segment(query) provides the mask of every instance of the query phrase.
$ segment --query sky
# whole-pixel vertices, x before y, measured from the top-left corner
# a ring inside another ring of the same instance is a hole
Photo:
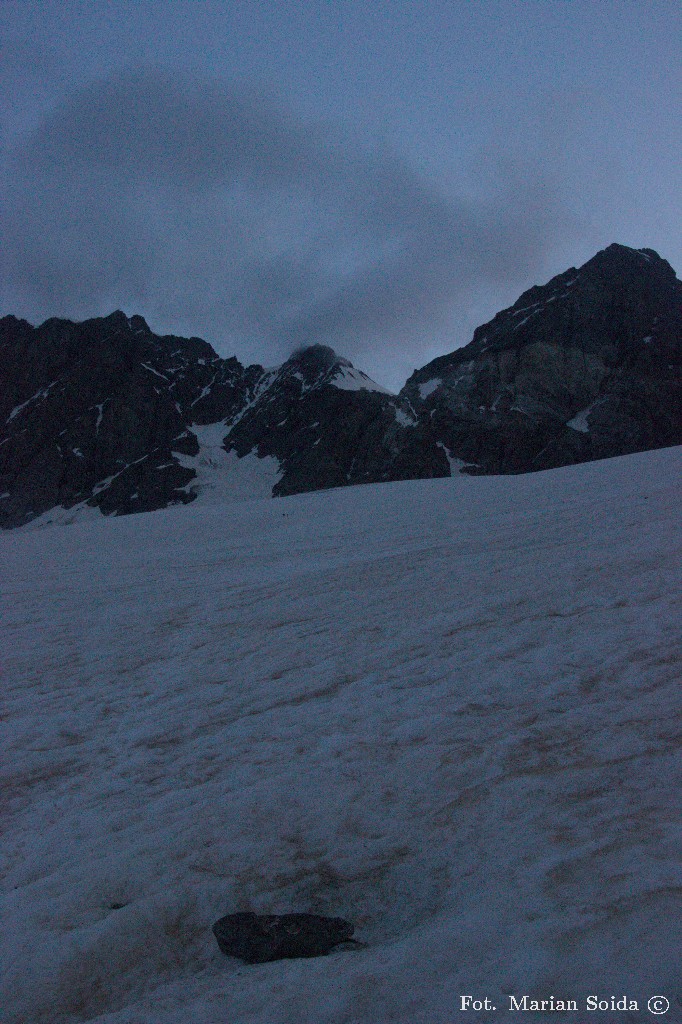
[[[2,0],[2,189],[5,199],[1,310],[38,323],[53,315],[79,320],[120,309],[144,315],[153,331],[205,337],[220,354],[269,366],[281,362],[297,347],[318,342],[331,345],[384,386],[398,390],[413,369],[470,341],[474,328],[517,299],[520,292],[586,260],[612,242],[655,249],[680,272],[682,166],[682,4],[669,0],[415,0],[411,2],[244,0],[238,3],[185,0]]]

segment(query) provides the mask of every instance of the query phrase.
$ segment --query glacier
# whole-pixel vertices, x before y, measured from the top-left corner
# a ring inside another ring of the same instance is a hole
[[[515,1020],[508,996],[584,1000],[592,992],[639,1001],[628,1021],[650,1020],[645,1000],[662,992],[682,1014],[679,968],[682,925],[680,703],[680,448],[671,448],[521,476],[446,478],[344,488],[275,499],[196,503],[147,514],[34,524],[0,535],[3,566],[2,615],[3,976],[0,999],[6,1024],[241,1024],[453,1024],[465,993],[496,1004],[495,1021]],[[236,910],[322,913],[345,917],[367,948],[250,967],[220,955],[210,929],[216,918]]]

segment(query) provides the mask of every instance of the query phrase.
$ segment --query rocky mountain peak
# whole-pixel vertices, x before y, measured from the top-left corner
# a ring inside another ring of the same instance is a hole
[[[307,388],[330,382],[340,368],[353,366],[348,360],[338,356],[334,349],[321,343],[295,349],[283,365],[280,372],[285,375],[292,374],[299,376]]]
[[[152,332],[143,316],[136,314],[129,316],[121,310],[117,310],[98,320],[106,328],[117,331],[121,331],[134,334],[139,334],[152,335]]]
[[[303,366],[308,366],[323,367],[328,369],[337,364],[344,365],[351,365],[349,361],[337,355],[334,349],[329,346],[317,343],[312,345],[302,347],[294,350],[286,362]]]
[[[152,333],[145,319],[140,315],[135,314],[127,319],[131,330],[135,333],[151,334]]]
[[[617,243],[612,243],[585,263],[579,272],[582,278],[598,277],[600,282],[609,281],[616,285],[621,284],[624,276],[637,281],[643,286],[656,280],[670,284],[676,282],[676,275],[671,265],[654,250],[648,248],[636,249]]]
[[[682,286],[669,263],[652,250],[636,249],[613,243],[578,269],[573,268],[523,293],[513,305],[476,330],[471,344],[437,359],[414,373],[401,393],[423,419],[427,415],[452,456],[476,465],[484,472],[528,471],[675,443],[680,434],[679,364],[682,339]]]
[[[333,348],[322,344],[316,344],[295,350],[277,372],[277,379],[282,383],[286,381],[295,387],[298,393],[329,386],[346,391],[363,391],[390,394],[388,390],[375,382],[362,371],[355,368],[349,360],[337,354]]]

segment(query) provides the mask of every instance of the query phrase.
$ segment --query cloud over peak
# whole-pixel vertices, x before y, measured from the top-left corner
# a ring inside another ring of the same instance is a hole
[[[94,315],[121,306],[143,313],[162,328],[204,335],[222,351],[270,362],[283,358],[296,346],[325,343],[356,360],[368,355],[408,361],[433,331],[441,330],[475,287],[522,279],[526,267],[536,264],[556,223],[568,217],[541,167],[505,182],[497,180],[475,199],[443,192],[388,145],[367,146],[348,131],[306,122],[271,94],[244,84],[149,67],[117,72],[69,94],[10,158],[10,301],[23,316]]]

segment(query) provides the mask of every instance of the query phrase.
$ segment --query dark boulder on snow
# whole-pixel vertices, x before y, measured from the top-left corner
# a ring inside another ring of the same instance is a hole
[[[228,915],[218,920],[212,928],[222,954],[239,958],[248,963],[260,963],[289,958],[306,958],[326,955],[336,946],[345,942],[356,942],[351,937],[355,927],[343,919],[303,913],[279,915],[259,915],[249,912],[242,912]]]

